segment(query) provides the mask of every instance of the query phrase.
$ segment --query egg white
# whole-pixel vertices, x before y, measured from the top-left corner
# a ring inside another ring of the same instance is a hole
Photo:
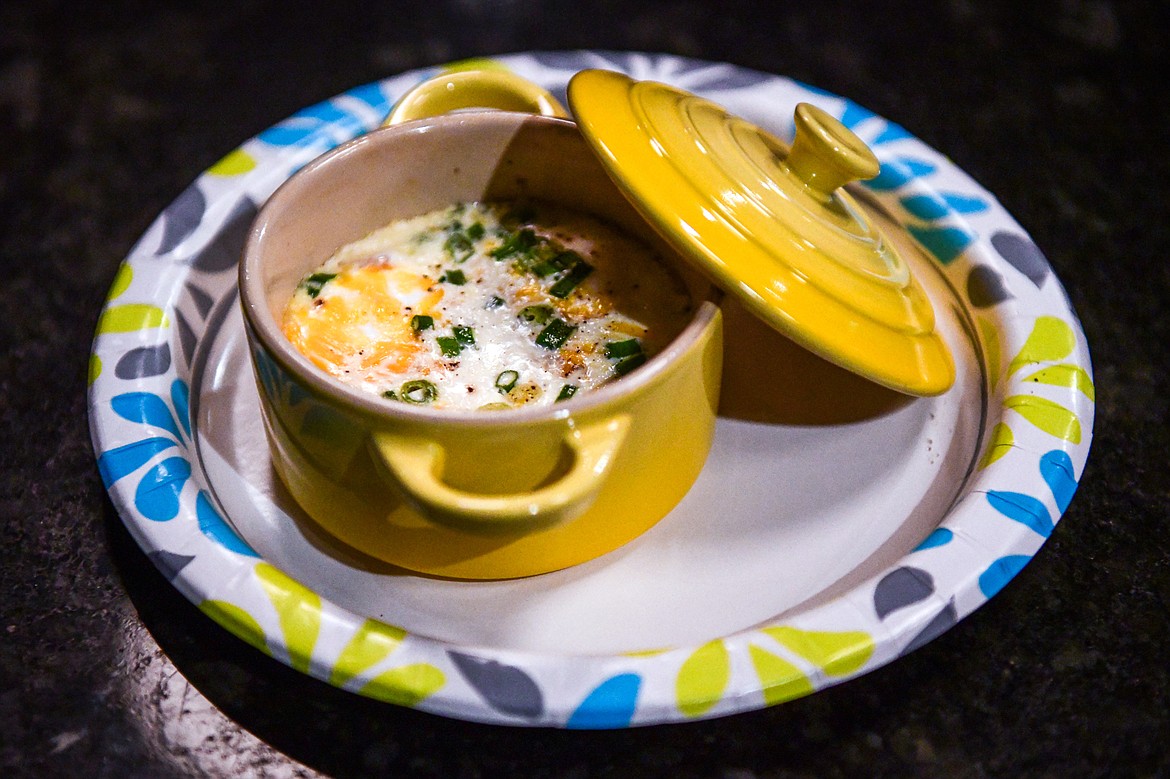
[[[538,219],[531,227],[542,237],[577,253],[595,269],[572,293],[561,299],[548,292],[555,277],[541,278],[491,254],[514,227],[505,226],[508,204],[466,203],[390,224],[339,249],[315,274],[337,274],[312,295],[304,282],[285,308],[284,329],[299,349],[338,379],[368,391],[401,401],[403,384],[419,379],[432,383],[437,391],[432,407],[464,410],[553,404],[567,385],[586,392],[616,378],[616,359],[606,356],[605,344],[637,338],[647,357],[661,349],[686,325],[693,304],[683,284],[643,243],[590,216],[542,204],[537,205]],[[542,306],[576,329],[560,348],[546,348],[535,341],[546,323],[526,321],[519,313],[528,306]],[[325,311],[336,314],[338,305],[370,314],[347,328],[330,330],[330,355],[323,355],[315,338],[325,327]],[[454,220],[465,226],[480,224],[483,230],[468,252],[451,253],[445,246]],[[444,355],[439,338],[454,339],[456,327],[470,328],[475,338],[455,356]],[[418,315],[432,317],[433,326],[416,331],[408,325]],[[496,385],[509,370],[519,376],[510,391]],[[443,278],[451,271],[462,271],[466,283],[457,284]],[[369,363],[379,349],[389,350],[394,359]],[[378,341],[396,334],[399,344]],[[385,277],[379,285],[369,274]]]

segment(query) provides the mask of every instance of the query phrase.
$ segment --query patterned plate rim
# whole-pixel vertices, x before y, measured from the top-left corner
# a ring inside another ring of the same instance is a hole
[[[412,71],[356,88],[299,112],[246,142],[207,170],[160,215],[121,264],[97,327],[90,364],[89,419],[99,470],[116,509],[139,545],[179,591],[219,624],[263,652],[305,673],[352,692],[446,716],[500,724],[577,728],[618,728],[709,718],[774,705],[867,673],[929,642],[995,595],[1037,552],[1071,502],[1091,445],[1095,393],[1087,344],[1064,290],[1038,247],[996,200],[950,161],[896,125],[848,100],[781,76],[673,55],[601,51],[520,53]],[[882,163],[881,173],[865,187],[925,248],[965,306],[988,379],[981,454],[960,497],[933,532],[889,569],[829,601],[699,645],[613,655],[543,653],[451,645],[355,614],[321,597],[257,556],[216,510],[195,452],[189,401],[192,356],[216,303],[234,292],[236,257],[258,205],[286,178],[315,156],[377,125],[406,88],[440,71],[471,66],[508,68],[562,95],[569,76],[586,67],[604,67],[686,88],[790,139],[792,108],[799,99],[819,104],[868,141]]]

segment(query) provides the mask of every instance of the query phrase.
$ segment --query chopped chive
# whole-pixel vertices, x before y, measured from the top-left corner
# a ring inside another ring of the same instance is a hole
[[[531,271],[535,271],[535,268],[543,264],[545,251],[544,253],[541,246],[536,246],[525,249],[518,254],[513,262],[514,269],[521,273]]]
[[[400,389],[401,399],[406,402],[416,404],[421,404],[430,403],[438,397],[438,389],[432,382],[422,379],[416,379],[404,383]]]
[[[464,232],[452,232],[447,238],[444,243],[444,251],[458,263],[462,263],[472,256],[474,252],[474,248],[472,240]]]
[[[605,346],[605,357],[613,359],[628,357],[632,355],[643,353],[642,346],[638,339],[632,338],[631,339],[615,342],[608,342]]]
[[[319,272],[311,275],[304,281],[303,285],[306,291],[312,298],[316,298],[320,293],[323,286],[338,275],[334,273],[327,273]]]
[[[549,294],[559,298],[565,298],[587,277],[593,272],[594,267],[583,261],[579,261],[549,289]]]
[[[389,400],[393,400],[397,401],[398,397],[397,393],[393,390],[388,390],[381,393],[382,397]]]
[[[575,385],[569,384],[565,384],[561,389],[556,399],[556,402],[567,400],[575,395],[579,388]]]
[[[553,266],[559,270],[567,269],[576,265],[583,261],[579,254],[571,250],[564,250],[555,255],[550,261]]]
[[[519,248],[517,246],[514,233],[508,233],[504,235],[504,241],[497,247],[491,250],[489,254],[493,259],[502,260],[518,252]]]
[[[525,228],[508,235],[500,246],[490,252],[491,257],[500,260],[505,259],[519,253],[525,252],[537,244],[538,238],[532,229]]]
[[[539,277],[543,278],[558,272],[573,268],[584,262],[578,253],[565,249],[555,242],[547,241],[534,249],[533,253],[539,261],[527,268]]]
[[[503,306],[505,302],[503,298],[493,295],[488,300],[485,305],[485,308],[490,309],[495,309]]]
[[[552,318],[554,311],[551,306],[543,305],[532,305],[524,308],[519,312],[518,316],[526,321],[541,324],[545,324]]]
[[[483,224],[479,222],[475,222],[466,229],[465,233],[470,240],[475,241],[480,240],[485,234],[485,229]]]
[[[465,326],[453,326],[453,335],[458,342],[465,345],[471,345],[475,344],[475,337],[473,328]]]
[[[456,285],[464,285],[466,282],[466,277],[463,271],[458,269],[449,269],[439,279],[440,282],[444,282]]]
[[[448,357],[455,357],[459,355],[463,349],[463,345],[454,337],[441,336],[436,338],[437,343],[443,356]]]
[[[639,367],[646,362],[647,358],[644,353],[637,353],[621,359],[614,367],[615,376],[623,376]]]
[[[561,347],[577,329],[558,318],[552,320],[540,333],[534,342],[538,345],[550,349],[556,349]]]
[[[495,381],[495,385],[500,392],[505,394],[514,388],[519,378],[519,373],[514,370],[505,370],[498,375]]]
[[[417,333],[431,328],[434,323],[433,317],[426,315],[416,315],[411,318],[411,327],[413,331]]]

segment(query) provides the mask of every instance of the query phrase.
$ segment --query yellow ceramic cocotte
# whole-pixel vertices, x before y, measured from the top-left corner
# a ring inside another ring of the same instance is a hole
[[[877,161],[860,140],[828,115],[807,104],[797,108],[797,139],[792,148],[706,101],[675,89],[602,71],[583,71],[569,83],[569,100],[580,126],[567,119],[564,107],[545,90],[504,71],[449,73],[424,82],[401,99],[384,126],[306,165],[273,195],[257,218],[241,264],[241,295],[273,463],[283,482],[312,519],[335,537],[363,553],[411,570],[455,578],[507,578],[556,570],[595,558],[637,537],[670,512],[695,482],[710,450],[719,398],[722,357],[722,318],[717,304],[724,291],[736,295],[758,317],[805,347],[884,386],[915,395],[941,394],[955,379],[949,351],[935,332],[931,305],[890,243],[841,187],[849,181],[877,175]],[[340,247],[388,223],[467,200],[544,199],[602,218],[644,239],[680,271],[697,305],[692,320],[670,346],[628,376],[554,406],[492,413],[439,411],[386,401],[335,381],[309,363],[280,333],[279,315],[301,278]]]
[[[696,303],[691,321],[666,349],[620,380],[550,407],[492,412],[439,411],[387,401],[328,377],[291,346],[279,329],[280,314],[301,278],[340,247],[388,223],[464,201],[538,198],[601,218],[641,238],[672,264],[682,264],[671,248],[659,240],[619,192],[570,120],[508,111],[476,111],[417,119],[367,134],[314,161],[291,178],[269,199],[256,220],[241,265],[241,297],[274,467],[298,504],[327,532],[362,553],[414,571],[455,578],[506,578],[557,570],[597,557],[641,534],[670,511],[691,487],[706,460],[713,434],[721,373],[722,333],[717,290],[695,274],[682,273]],[[564,112],[553,102],[545,113]]]

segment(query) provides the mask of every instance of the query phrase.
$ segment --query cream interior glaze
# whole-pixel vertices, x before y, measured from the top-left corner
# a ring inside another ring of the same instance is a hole
[[[695,307],[684,283],[642,242],[597,218],[546,203],[470,203],[463,203],[390,224],[344,247],[302,279],[284,312],[282,329],[294,346],[320,368],[344,382],[394,401],[455,410],[504,409],[526,405],[547,405],[604,384],[631,371],[667,345],[687,323]]]

